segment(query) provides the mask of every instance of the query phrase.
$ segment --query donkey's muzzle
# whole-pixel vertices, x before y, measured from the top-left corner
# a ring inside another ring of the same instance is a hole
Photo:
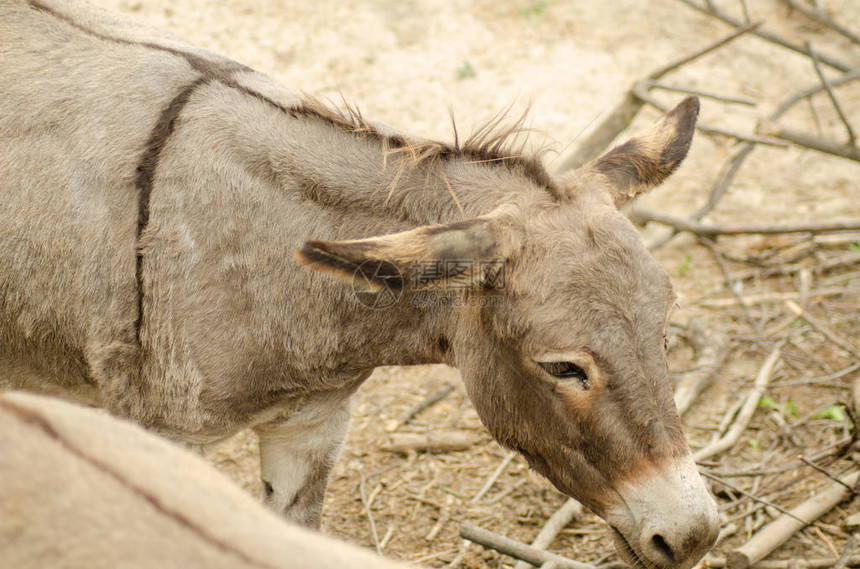
[[[691,456],[687,456],[641,474],[633,480],[624,483],[618,490],[622,503],[609,509],[606,519],[615,531],[616,546],[623,558],[633,566],[666,569],[687,569],[693,566],[713,547],[720,529],[720,522],[715,501],[706,488]]]

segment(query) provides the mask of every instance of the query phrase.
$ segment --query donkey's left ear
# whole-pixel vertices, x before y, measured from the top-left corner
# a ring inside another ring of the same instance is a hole
[[[608,183],[602,185],[609,191],[616,207],[620,207],[637,195],[648,191],[664,182],[678,167],[687,155],[692,141],[699,109],[699,101],[697,97],[688,97],[645,133],[631,139],[584,166],[577,174],[580,178],[594,173],[602,175]]]
[[[345,241],[309,241],[293,256],[297,263],[368,291],[388,290],[417,289],[456,283],[461,289],[481,285],[485,273],[498,253],[493,221],[486,218],[477,218],[443,225],[422,226],[409,231],[365,239]]]

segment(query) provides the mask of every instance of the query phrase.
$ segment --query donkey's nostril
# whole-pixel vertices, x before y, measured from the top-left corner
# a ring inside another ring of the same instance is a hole
[[[675,555],[672,549],[663,537],[659,534],[655,534],[651,539],[654,550],[657,553],[662,557],[666,558],[669,562],[674,563],[675,561]]]

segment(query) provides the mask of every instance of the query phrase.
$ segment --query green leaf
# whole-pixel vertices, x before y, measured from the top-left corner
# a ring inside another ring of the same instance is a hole
[[[846,414],[844,409],[841,405],[835,404],[826,407],[813,415],[813,418],[826,418],[841,423],[846,421]]]
[[[757,405],[761,407],[766,407],[775,410],[779,411],[781,408],[780,404],[775,400],[769,396],[766,395],[761,397]]]
[[[465,79],[474,77],[477,75],[476,71],[469,61],[466,60],[461,67],[457,68],[457,74],[459,79]]]
[[[692,259],[692,255],[687,255],[683,263],[672,272],[672,277],[682,277],[688,272],[691,267]]]
[[[756,439],[748,439],[748,443],[750,447],[754,450],[758,450],[760,447],[760,441]]]
[[[778,402],[770,396],[765,395],[760,398],[758,405],[761,407],[765,407],[777,411],[782,417],[791,416],[797,416],[799,413],[798,409],[794,403],[790,400],[783,403]]]
[[[532,2],[526,6],[522,6],[517,9],[520,16],[524,17],[529,19],[531,24],[536,24],[538,18],[544,16],[548,5],[547,1],[541,0]]]

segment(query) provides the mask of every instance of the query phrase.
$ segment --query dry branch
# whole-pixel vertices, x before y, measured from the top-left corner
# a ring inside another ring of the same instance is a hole
[[[860,161],[860,150],[857,146],[842,144],[826,139],[792,129],[786,128],[776,123],[770,122],[762,122],[758,127],[757,132],[821,152],[856,161]]]
[[[768,117],[771,121],[779,118],[792,107],[799,102],[821,92],[824,88],[819,82],[796,93],[781,103],[773,113]],[[840,86],[858,79],[860,79],[860,69],[853,69],[840,76],[828,81],[831,87]]]
[[[780,356],[780,350],[777,346],[769,355],[760,369],[753,386],[744,403],[731,426],[723,437],[694,452],[695,461],[701,461],[727,450],[736,444],[752,417],[762,396]]]
[[[678,414],[683,415],[719,370],[727,355],[730,343],[728,336],[718,331],[706,329],[697,319],[691,318],[688,323],[686,336],[693,346],[696,354],[696,360],[693,369],[683,374],[677,383],[674,396]]]
[[[782,515],[755,534],[752,539],[730,553],[726,560],[726,569],[746,569],[765,557],[793,536],[796,532],[823,515],[851,495],[851,491],[846,488],[843,484],[853,487],[858,481],[859,473],[855,473],[841,479],[842,484],[833,482],[826,488],[791,510],[789,515]]]
[[[837,32],[853,42],[860,44],[860,35],[843,26],[831,18],[827,13],[822,10],[811,9],[794,0],[783,0],[790,8],[799,12],[808,18]]]
[[[759,136],[746,134],[701,122],[697,122],[696,129],[701,132],[725,136],[748,142],[776,146],[787,146],[786,142],[778,138],[767,136]],[[633,92],[636,97],[662,112],[667,113],[670,109],[666,106],[650,95],[648,91],[650,82],[646,81],[638,81],[633,88]]]
[[[756,569],[827,569],[834,566],[838,561],[832,558],[818,559],[800,559],[794,558],[786,560],[760,561],[755,565]],[[719,557],[707,557],[705,561],[707,567],[715,569],[722,569],[726,567],[727,559]],[[854,555],[849,558],[848,563],[851,566],[860,564],[860,555]]]
[[[643,105],[644,101],[638,98],[631,89],[625,95],[621,102],[616,106],[566,160],[558,168],[559,173],[578,168],[595,158],[623,131],[627,128]],[[719,48],[740,36],[754,29],[759,24],[751,24],[740,28],[707,46],[670,63],[652,72],[647,76],[645,80],[655,81],[668,73],[709,53]]]
[[[471,500],[472,504],[478,502],[492,487],[498,478],[514,458],[516,454],[515,451],[508,451],[499,465],[494,471],[482,487]]]
[[[582,514],[584,506],[574,499],[570,498],[547,520],[547,522],[532,542],[531,547],[536,549],[545,550],[560,532],[565,527],[574,519]],[[527,561],[518,561],[513,569],[527,569],[530,565]]]
[[[855,146],[856,138],[852,128],[839,103],[829,83],[820,66],[818,54],[812,47],[811,43],[807,42],[806,46],[816,72],[820,80],[822,85],[831,101],[840,119],[846,128],[848,137],[848,142],[849,146]]]
[[[406,453],[410,451],[423,452],[446,452],[467,450],[475,444],[476,438],[471,434],[455,432],[421,434],[413,433],[398,433],[391,436],[388,443],[380,448],[385,451]]]
[[[407,423],[417,415],[437,403],[443,399],[454,390],[454,384],[447,384],[442,388],[435,392],[429,395],[421,401],[414,405],[403,413],[395,420],[385,427],[387,432],[394,432]]]
[[[678,230],[690,232],[703,237],[712,237],[722,235],[760,234],[813,233],[820,233],[840,231],[853,231],[860,230],[860,219],[849,219],[813,222],[802,222],[782,224],[746,224],[730,225],[708,224],[684,219],[661,212],[636,206],[630,211],[630,216],[636,223],[643,223],[651,221],[672,227]]]
[[[709,308],[722,308],[736,306],[745,304],[750,305],[762,303],[775,303],[793,300],[798,298],[798,292],[765,292],[763,293],[751,294],[742,296],[740,301],[737,297],[727,298],[703,299],[696,301],[698,305]],[[846,291],[845,287],[828,287],[811,291],[809,296],[818,297],[827,297],[844,295]]]
[[[667,84],[659,81],[645,80],[644,82],[649,89],[657,89],[697,96],[727,103],[750,106],[756,106],[759,104],[754,100],[717,94],[709,91],[672,85]]]
[[[837,563],[834,567],[834,569],[845,569],[849,564],[851,557],[858,546],[858,536],[852,536],[847,543]]]
[[[359,485],[360,497],[364,507],[365,513],[368,519],[372,536],[376,550],[379,555],[382,555],[382,550],[374,518],[371,509],[371,504],[372,500],[368,500],[365,489],[365,479],[362,474]]]
[[[713,4],[708,3],[707,7],[700,6],[692,0],[680,0],[685,4],[698,11],[707,15],[715,17],[727,24],[736,28],[744,26],[744,22],[740,21],[716,8]],[[807,55],[803,46],[793,43],[770,31],[758,29],[755,29],[751,32],[758,37],[766,40],[803,55]],[[823,62],[831,67],[840,71],[845,72],[852,70],[852,66],[831,56],[822,55],[818,58]]]
[[[812,269],[817,273],[823,273],[834,268],[842,266],[860,263],[860,252],[850,252],[845,254],[817,261],[813,267],[805,266],[798,264],[790,264],[770,265],[738,272],[733,275],[736,280],[745,280],[761,276],[764,277],[775,275],[780,275],[787,276],[807,270]]]
[[[461,537],[486,547],[494,549],[502,553],[539,567],[550,561],[555,562],[557,567],[561,569],[595,569],[595,565],[579,562],[532,547],[479,527],[465,523],[460,530]]]
[[[707,202],[690,218],[697,221],[701,219],[714,208],[729,186],[746,160],[755,148],[755,142],[746,142],[738,152],[729,162],[712,188]],[[773,124],[797,103],[821,92],[824,88],[820,82],[794,94],[778,105],[774,112],[769,115],[763,124],[767,125]],[[829,81],[831,87],[839,86],[860,79],[860,70],[855,69],[847,72],[841,76]],[[665,244],[678,234],[679,230],[674,228],[670,233],[648,244],[648,249],[653,250]]]
[[[786,305],[790,312],[796,316],[803,318],[811,327],[822,334],[835,344],[856,358],[860,359],[860,348],[855,347],[850,343],[831,330],[829,326],[807,313],[799,306],[795,303],[787,300]]]

